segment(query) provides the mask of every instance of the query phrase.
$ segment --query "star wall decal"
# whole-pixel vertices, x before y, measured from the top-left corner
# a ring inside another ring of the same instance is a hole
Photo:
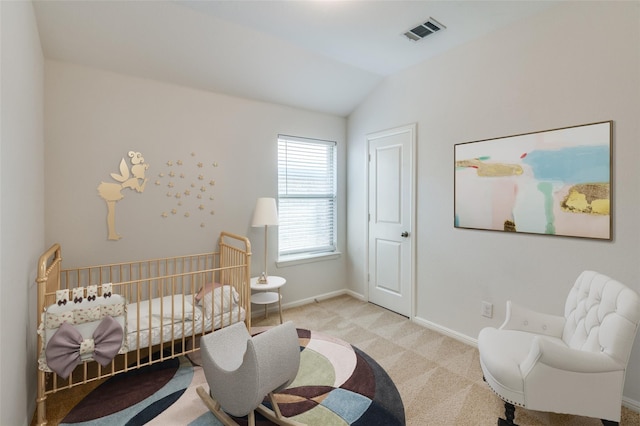
[[[215,177],[216,170],[219,166],[218,162],[200,158],[195,152],[191,152],[186,160],[182,159],[170,159],[166,161],[164,169],[159,172],[155,181],[156,186],[164,185],[171,190],[166,193],[167,206],[161,211],[160,216],[164,219],[171,221],[179,217],[183,219],[196,219],[199,227],[204,228],[212,219],[205,218],[215,214],[214,205],[214,195],[204,196],[208,191],[212,191],[216,183]],[[196,190],[195,198],[191,192]]]

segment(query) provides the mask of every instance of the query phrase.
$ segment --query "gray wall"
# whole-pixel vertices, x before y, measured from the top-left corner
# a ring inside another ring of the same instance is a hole
[[[348,119],[203,92],[71,65],[43,60],[30,2],[0,2],[2,54],[2,97],[0,153],[0,340],[7,349],[0,353],[0,376],[14,387],[0,389],[0,424],[28,424],[34,408],[35,382],[35,263],[43,248],[60,241],[67,266],[209,250],[222,229],[250,236],[254,250],[254,270],[261,270],[263,233],[249,226],[256,197],[276,195],[275,136],[279,133],[336,140],[339,148],[339,247],[344,254],[336,260],[268,269],[288,279],[283,298],[291,305],[347,290],[365,297],[366,235],[366,133],[410,123],[418,123],[417,211],[417,280],[416,321],[473,342],[481,327],[499,324],[504,315],[504,302],[509,298],[544,311],[560,313],[568,287],[581,270],[589,268],[605,272],[640,291],[637,261],[640,254],[639,187],[637,168],[640,106],[640,14],[637,2],[569,3],[490,35],[387,79]],[[608,242],[453,229],[453,145],[457,143],[610,119],[614,121],[614,241]],[[154,185],[158,173],[167,171],[166,160],[189,160],[193,151],[202,162],[216,161],[213,216],[198,220],[195,214],[181,221],[162,218],[161,213],[169,208],[165,189]],[[128,191],[117,205],[117,228],[123,238],[116,242],[106,240],[106,207],[95,188],[118,170],[119,161],[130,150],[142,151],[148,165],[149,184],[143,193]],[[625,385],[625,403],[640,408],[640,344],[636,341]],[[491,320],[479,316],[481,299],[494,303],[495,313]],[[271,262],[277,246],[274,231],[270,235]]]
[[[36,299],[35,284],[37,259],[44,248],[44,237],[43,86],[43,57],[31,2],[2,2],[0,4],[1,72],[0,159],[0,340],[2,347],[0,354],[0,375],[4,384],[0,389],[0,425],[28,425],[35,406],[36,372]]]
[[[65,267],[197,253],[214,250],[220,231],[229,231],[250,237],[253,250],[253,271],[257,274],[263,269],[264,251],[264,229],[249,226],[257,197],[277,197],[277,137],[278,133],[338,141],[339,222],[345,224],[345,118],[226,96],[59,62],[46,60],[45,64],[46,244],[61,243]],[[346,273],[343,258],[276,269],[274,262],[277,252],[277,228],[269,228],[269,274],[287,277],[288,283],[282,290],[284,303],[309,299],[321,294],[344,290]],[[148,179],[144,192],[122,189],[123,198],[116,203],[116,229],[122,237],[119,241],[107,241],[106,204],[96,189],[102,181],[116,183],[110,173],[118,173],[122,157],[131,167],[127,153],[131,150],[141,152],[149,167],[144,174]],[[191,191],[179,200],[166,195],[178,189]],[[338,230],[341,251],[345,249],[345,226]],[[172,179],[168,175],[172,170],[177,174]]]
[[[639,178],[637,160],[640,156],[638,118],[640,114],[640,10],[638,2],[567,2],[536,16],[457,48],[432,60],[387,78],[348,119],[348,219],[349,289],[356,293],[367,294],[364,276],[366,269],[366,138],[368,133],[415,122],[418,130],[417,153],[417,223],[413,233],[417,240],[416,321],[473,342],[482,327],[500,324],[505,314],[505,301],[510,299],[546,312],[561,314],[568,289],[582,270],[593,269],[612,276],[640,292],[640,272],[638,268],[640,228]],[[458,143],[595,122],[614,119],[613,164],[613,242],[605,241],[455,229],[453,225],[453,146]],[[624,394],[628,404],[640,409],[640,340],[637,337],[628,371]],[[479,316],[482,299],[494,303],[494,318],[489,319]]]

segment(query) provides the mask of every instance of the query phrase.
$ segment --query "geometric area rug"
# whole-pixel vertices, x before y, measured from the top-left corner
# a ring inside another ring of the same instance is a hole
[[[296,378],[289,387],[274,395],[282,414],[286,417],[306,425],[400,426],[405,425],[404,407],[400,395],[393,382],[379,364],[365,353],[346,342],[322,333],[303,329],[297,329],[300,345],[300,367]],[[67,426],[136,425],[222,425],[205,406],[196,392],[197,386],[203,386],[208,392],[208,386],[201,367],[193,364],[187,357],[179,357],[114,376],[97,387],[73,408],[62,421],[61,425]],[[256,412],[256,425],[269,426],[273,424]],[[247,424],[246,417],[235,419],[241,426]]]

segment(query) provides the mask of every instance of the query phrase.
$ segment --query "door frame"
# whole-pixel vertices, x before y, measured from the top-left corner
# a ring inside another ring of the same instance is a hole
[[[409,132],[411,135],[411,145],[410,149],[411,157],[410,163],[412,169],[410,173],[411,194],[410,221],[411,219],[410,240],[411,261],[410,282],[410,314],[409,319],[413,321],[416,311],[416,247],[417,233],[416,212],[417,206],[416,193],[417,158],[416,153],[417,149],[417,122],[383,130],[371,132],[366,134],[365,166],[366,171],[365,212],[364,218],[366,223],[365,238],[365,268],[363,277],[365,285],[365,289],[364,293],[366,302],[370,302],[369,281],[370,260],[369,251],[370,237],[369,233],[370,203],[370,170],[371,168],[369,159],[371,143],[371,139]]]

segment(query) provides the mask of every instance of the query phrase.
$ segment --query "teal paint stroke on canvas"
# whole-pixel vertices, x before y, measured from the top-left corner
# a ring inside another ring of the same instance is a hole
[[[536,150],[528,153],[523,160],[524,163],[530,165],[533,171],[535,178],[541,181],[551,181],[571,183],[609,182],[610,177],[609,154],[609,147],[602,145],[584,146],[569,147],[557,150]]]
[[[553,235],[556,233],[554,221],[555,217],[553,211],[553,187],[551,183],[547,182],[542,182],[538,184],[538,189],[544,196],[544,208],[546,223],[545,230],[545,234]]]

